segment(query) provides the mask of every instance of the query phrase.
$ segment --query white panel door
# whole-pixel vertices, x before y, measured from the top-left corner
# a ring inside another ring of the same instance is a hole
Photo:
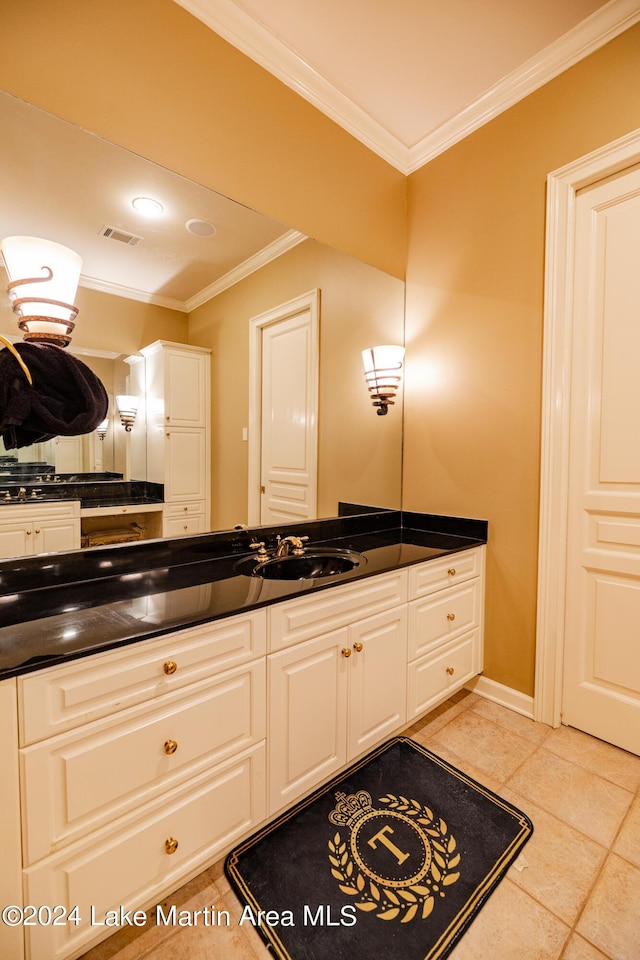
[[[309,311],[307,307],[297,315],[264,328],[262,344],[262,478],[263,493],[261,517],[262,524],[292,521],[311,518],[309,498],[311,472],[314,462],[314,436],[310,428],[315,420],[315,414],[311,375],[312,344]]]
[[[571,392],[571,454],[569,476],[568,552],[562,721],[640,755],[640,169],[590,187],[576,198],[576,263],[574,279],[574,331]]]

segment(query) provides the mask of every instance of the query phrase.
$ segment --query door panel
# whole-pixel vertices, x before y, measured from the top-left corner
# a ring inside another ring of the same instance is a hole
[[[574,328],[571,381],[571,454],[569,474],[568,554],[562,720],[640,755],[640,375],[640,324],[637,319],[640,293],[640,170],[587,189],[576,200],[576,261],[574,279]]]

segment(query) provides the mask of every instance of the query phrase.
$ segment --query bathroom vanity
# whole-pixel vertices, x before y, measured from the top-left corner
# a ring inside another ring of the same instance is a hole
[[[482,651],[486,522],[388,511],[252,532],[269,546],[277,532],[309,536],[305,550],[321,545],[357,551],[365,561],[350,571],[312,580],[271,580],[239,573],[250,551],[248,533],[235,532],[27,559],[0,572],[0,713],[3,725],[1,806],[10,839],[0,882],[1,903],[58,909],[60,923],[49,922],[46,908],[37,923],[12,927],[0,923],[0,953],[5,957],[56,960],[76,957],[116,928],[100,925],[108,910],[140,910],[152,905],[229,851],[240,840],[386,738],[402,730],[482,670]]]

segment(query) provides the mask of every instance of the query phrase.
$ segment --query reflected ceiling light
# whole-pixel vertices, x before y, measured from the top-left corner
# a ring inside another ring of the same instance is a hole
[[[132,200],[132,205],[136,211],[145,216],[150,217],[160,217],[164,212],[164,207],[160,202],[152,198],[146,197],[137,197]]]
[[[48,240],[25,236],[6,237],[0,244],[0,248],[9,279],[7,294],[13,310],[18,318],[18,326],[23,332],[23,339],[51,343],[65,348],[69,343],[79,309],[74,304],[82,266],[82,259],[77,253],[62,245]]]
[[[109,418],[107,417],[96,427],[96,431],[100,440],[100,441],[104,441],[108,429],[109,423]]]
[[[121,422],[127,432],[130,432],[137,415],[139,404],[139,398],[131,395],[118,395],[116,398],[116,403]]]
[[[378,415],[386,415],[389,406],[394,404],[397,391],[401,381],[405,347],[390,345],[380,345],[366,349],[362,353],[365,379],[369,391],[370,397]]]

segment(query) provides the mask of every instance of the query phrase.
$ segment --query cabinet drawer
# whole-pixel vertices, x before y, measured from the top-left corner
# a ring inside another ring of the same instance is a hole
[[[266,617],[264,609],[134,644],[126,648],[97,655],[65,665],[18,678],[20,741],[23,746],[169,692],[190,683],[264,655],[266,644]]]
[[[279,604],[269,608],[270,636],[270,651],[279,650],[298,642],[330,631],[404,602],[407,598],[407,573],[405,569],[392,572],[326,591],[319,591],[309,596]]]
[[[409,600],[413,600],[438,591],[444,588],[481,575],[484,567],[484,547],[477,547],[470,550],[452,554],[440,560],[429,561],[411,567],[409,571]]]
[[[132,708],[119,718],[99,721],[21,751],[23,830],[23,853],[25,862],[32,863],[62,846],[109,822],[187,778],[264,738],[266,725],[265,660],[236,670],[215,681],[202,682],[162,699],[161,706]]]
[[[265,818],[265,774],[264,743],[190,781],[187,785],[140,810],[113,828],[103,830],[89,841],[77,843],[25,871],[25,903],[78,905],[79,925],[29,927],[27,931],[27,950],[30,960],[59,960],[77,952],[83,946],[114,931],[97,925],[108,909],[137,909],[159,901],[182,883],[186,877],[203,869],[230,848],[235,841],[255,828]],[[174,854],[167,854],[165,842],[172,838],[179,842]],[[94,926],[90,925],[93,904]]]
[[[165,503],[164,508],[164,516],[166,520],[173,519],[180,519],[194,515],[205,514],[205,500],[193,500],[195,501]]]
[[[445,589],[422,600],[413,601],[409,605],[409,662],[424,655],[443,643],[479,625],[481,617],[482,593],[480,580],[476,578],[458,587]]]
[[[408,700],[407,721],[410,722],[423,714],[438,702],[451,694],[479,671],[479,648],[480,640],[479,629],[449,644],[444,648],[409,665],[408,670]]]
[[[206,526],[204,513],[195,515],[185,515],[181,517],[171,518],[163,520],[163,536],[166,538],[173,538],[185,536],[194,536],[198,534],[206,532],[205,527]]]

